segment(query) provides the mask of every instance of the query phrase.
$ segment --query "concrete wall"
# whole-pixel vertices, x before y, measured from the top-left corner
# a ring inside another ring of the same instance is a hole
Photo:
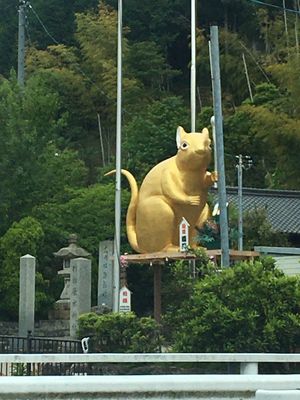
[[[276,266],[280,269],[287,275],[291,276],[300,275],[300,257],[299,255],[295,255],[293,256],[273,256],[273,257],[276,262]]]
[[[69,337],[69,320],[45,320],[43,321],[39,321],[35,323],[35,336],[55,337],[59,337],[61,338],[65,337]],[[18,322],[8,322],[0,321],[0,335],[18,335]]]

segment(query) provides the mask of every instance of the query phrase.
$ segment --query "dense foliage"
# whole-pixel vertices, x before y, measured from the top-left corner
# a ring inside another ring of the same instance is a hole
[[[274,267],[274,263],[270,259],[266,259],[252,263],[242,263],[216,274],[211,274],[196,283],[192,295],[188,298],[180,309],[169,313],[166,318],[178,328],[172,330],[174,347],[175,350],[185,352],[294,352],[299,344],[300,321],[299,312],[300,288],[298,279],[285,276],[281,271]]]
[[[93,313],[80,315],[78,333],[79,337],[90,337],[91,341],[90,345],[93,352],[118,353],[122,352],[133,353],[156,352],[160,351],[161,339],[158,325],[151,317],[145,317],[139,318],[133,313],[111,313],[100,315]]]
[[[18,1],[3,0],[0,18],[0,246],[1,271],[0,290],[1,297],[0,318],[15,319],[17,314],[18,258],[29,252],[38,258],[38,277],[37,306],[38,316],[45,317],[51,304],[59,295],[62,283],[57,276],[60,261],[54,259],[53,252],[64,246],[70,233],[78,233],[80,245],[92,254],[95,287],[98,241],[114,237],[114,187],[112,178],[104,177],[104,172],[114,169],[116,109],[117,0],[80,0],[63,2],[58,0],[32,0],[26,10],[26,68],[24,89],[18,85],[16,75],[17,55]],[[236,185],[235,154],[250,154],[254,162],[253,167],[244,174],[245,186],[288,189],[300,189],[300,177],[298,163],[300,144],[299,94],[300,90],[298,75],[300,70],[298,16],[287,12],[287,27],[281,10],[262,6],[246,0],[200,0],[198,4],[197,35],[197,131],[209,125],[212,112],[212,100],[208,45],[210,23],[217,23],[220,28],[220,53],[223,96],[226,178],[229,185]],[[139,1],[127,0],[124,5],[123,60],[122,166],[131,170],[139,181],[154,164],[175,153],[175,133],[178,124],[189,130],[190,1],[177,0]],[[254,232],[249,223],[248,247],[261,239],[262,244],[278,243],[278,239],[259,213],[255,216],[260,232]],[[138,293],[149,289],[149,278],[141,277],[145,272],[129,270],[129,282]],[[251,98],[245,74],[243,54],[245,58],[252,94]],[[124,185],[122,204],[125,211],[129,195]],[[150,311],[151,306],[145,304],[139,312]],[[293,1],[286,1],[287,8],[293,8]],[[122,231],[124,250],[127,245],[125,235]],[[274,5],[282,6],[280,0],[273,0]]]
[[[190,352],[290,352],[296,351],[300,338],[299,334],[300,330],[300,280],[294,277],[288,277],[275,267],[274,262],[270,257],[253,262],[241,262],[228,269],[220,271],[207,257],[205,253],[200,252],[196,265],[192,266],[186,261],[170,263],[163,272],[163,286],[164,290],[163,301],[163,318],[160,327],[152,318],[139,318],[133,313],[110,313],[99,315],[93,313],[83,314],[79,319],[78,337],[90,337],[90,351],[109,352],[156,352],[161,350],[161,346],[171,351]]]

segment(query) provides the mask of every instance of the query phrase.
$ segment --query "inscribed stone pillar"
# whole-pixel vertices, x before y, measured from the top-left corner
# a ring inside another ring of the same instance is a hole
[[[20,260],[20,269],[19,292],[19,336],[27,336],[29,330],[33,335],[34,331],[34,320],[35,298],[35,280],[36,258],[28,254],[21,257]]]
[[[99,245],[99,256],[98,279],[98,290],[97,305],[101,307],[106,307],[112,311],[113,305],[113,256],[114,242],[109,240],[105,241],[101,241]]]
[[[70,277],[70,336],[75,338],[77,333],[78,323],[77,321],[79,316],[84,313],[90,312],[91,308],[91,260],[84,258],[76,258],[71,260],[70,265],[71,272]]]

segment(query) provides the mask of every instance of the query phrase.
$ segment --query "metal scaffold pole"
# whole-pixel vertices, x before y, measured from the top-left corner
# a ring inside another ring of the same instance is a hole
[[[218,193],[220,212],[220,222],[221,244],[221,262],[222,266],[227,267],[229,266],[229,244],[228,225],[226,193],[225,168],[224,157],[223,123],[222,111],[221,86],[219,56],[218,26],[211,26],[210,30],[211,50],[212,86],[213,90],[214,113],[214,117],[216,137],[218,180]]]

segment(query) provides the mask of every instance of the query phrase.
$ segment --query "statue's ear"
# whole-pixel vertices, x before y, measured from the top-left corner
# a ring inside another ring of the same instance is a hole
[[[209,132],[207,128],[203,128],[202,133],[203,134],[208,137],[206,138],[209,138]]]
[[[183,128],[180,125],[177,129],[176,138],[177,147],[179,150],[181,143],[182,139],[182,135],[183,136],[185,132]]]

